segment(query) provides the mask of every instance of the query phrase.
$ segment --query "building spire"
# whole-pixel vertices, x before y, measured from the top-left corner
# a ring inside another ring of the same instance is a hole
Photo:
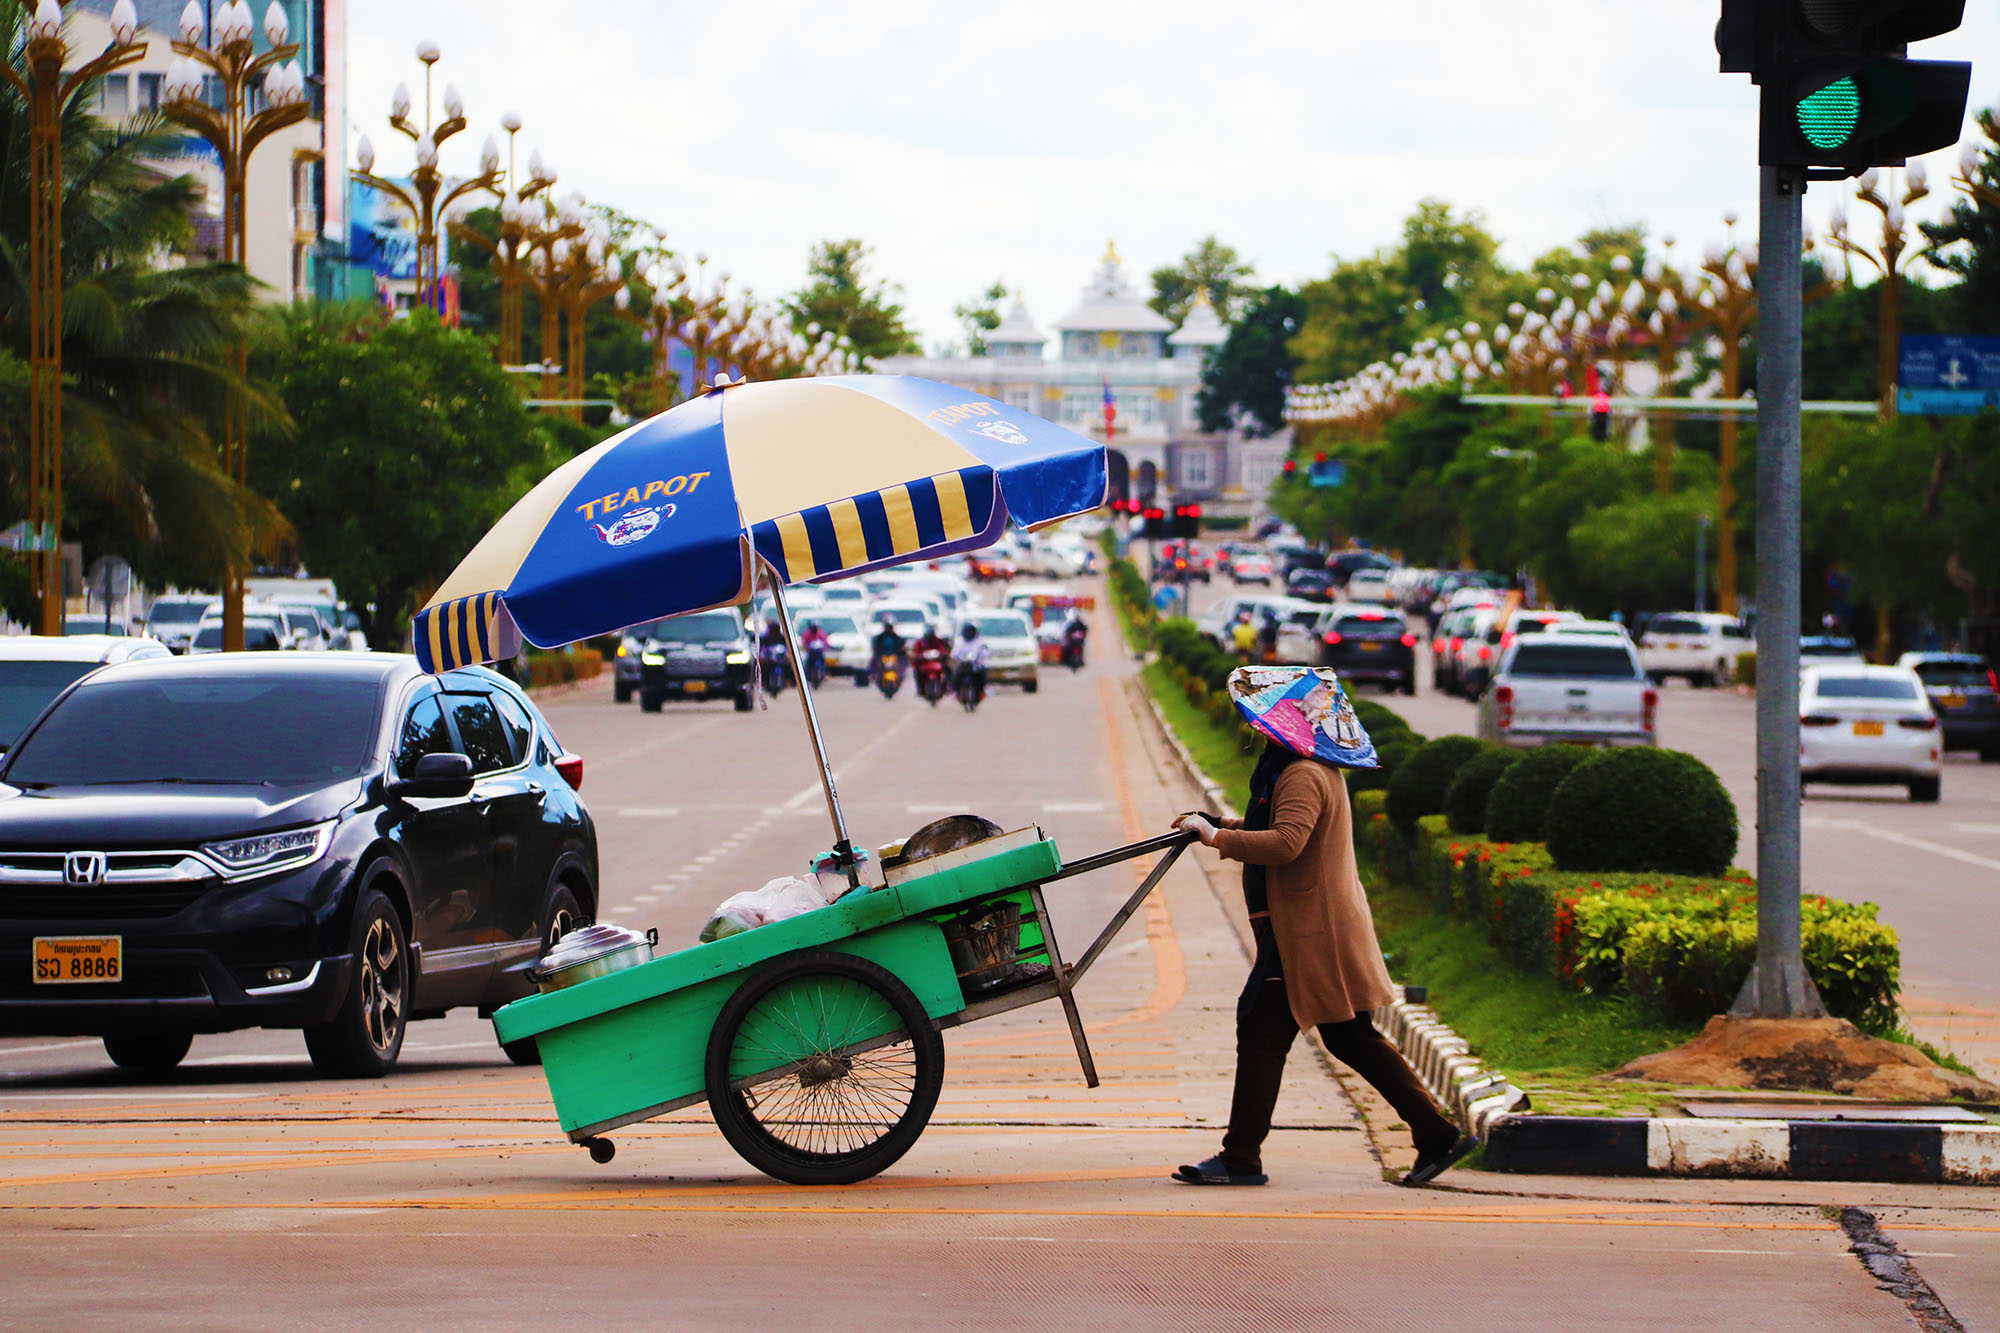
[[[1116,250],[1114,239],[1108,239],[1106,252],[1101,262],[1108,267],[1118,267],[1122,262]]]

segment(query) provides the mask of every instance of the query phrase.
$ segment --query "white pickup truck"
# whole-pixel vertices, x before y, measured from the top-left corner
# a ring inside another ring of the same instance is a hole
[[[1613,746],[1657,744],[1656,716],[1659,694],[1647,676],[1631,643],[1608,637],[1543,633],[1519,635],[1503,652],[1494,675],[1477,703],[1477,734],[1481,739],[1525,748],[1554,743]]]

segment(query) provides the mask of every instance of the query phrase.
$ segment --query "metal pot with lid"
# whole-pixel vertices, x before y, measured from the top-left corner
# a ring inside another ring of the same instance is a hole
[[[548,951],[529,975],[540,991],[545,993],[652,961],[658,938],[657,928],[643,933],[604,923],[598,923],[580,928],[562,937]]]

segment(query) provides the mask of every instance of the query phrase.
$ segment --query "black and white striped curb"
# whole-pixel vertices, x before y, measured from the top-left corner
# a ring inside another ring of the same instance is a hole
[[[1910,1183],[2000,1184],[2000,1125],[1888,1123],[1735,1119],[1535,1116],[1508,1115],[1490,1122],[1484,1162],[1489,1169],[1533,1174],[1717,1176]]]
[[[1485,1141],[1492,1125],[1501,1117],[1528,1110],[1530,1103],[1528,1095],[1501,1075],[1485,1069],[1471,1054],[1469,1044],[1444,1023],[1428,1007],[1410,998],[1413,988],[1405,988],[1405,997],[1373,1012],[1374,1025],[1392,1040],[1432,1093],[1466,1131]]]

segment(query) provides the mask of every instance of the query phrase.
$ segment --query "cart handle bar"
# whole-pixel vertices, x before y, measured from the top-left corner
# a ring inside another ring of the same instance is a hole
[[[1179,831],[1131,844],[1062,867],[1056,879],[1162,849],[1165,853],[1079,959],[1060,973],[1060,987],[1065,992],[1070,991],[1118,933],[1188,846],[1196,840],[1191,832]]]
[[[1178,846],[1184,846],[1194,840],[1194,833],[1183,831],[1177,831],[1129,844],[1071,862],[1064,862],[1047,883],[1090,872],[1121,861]]]

